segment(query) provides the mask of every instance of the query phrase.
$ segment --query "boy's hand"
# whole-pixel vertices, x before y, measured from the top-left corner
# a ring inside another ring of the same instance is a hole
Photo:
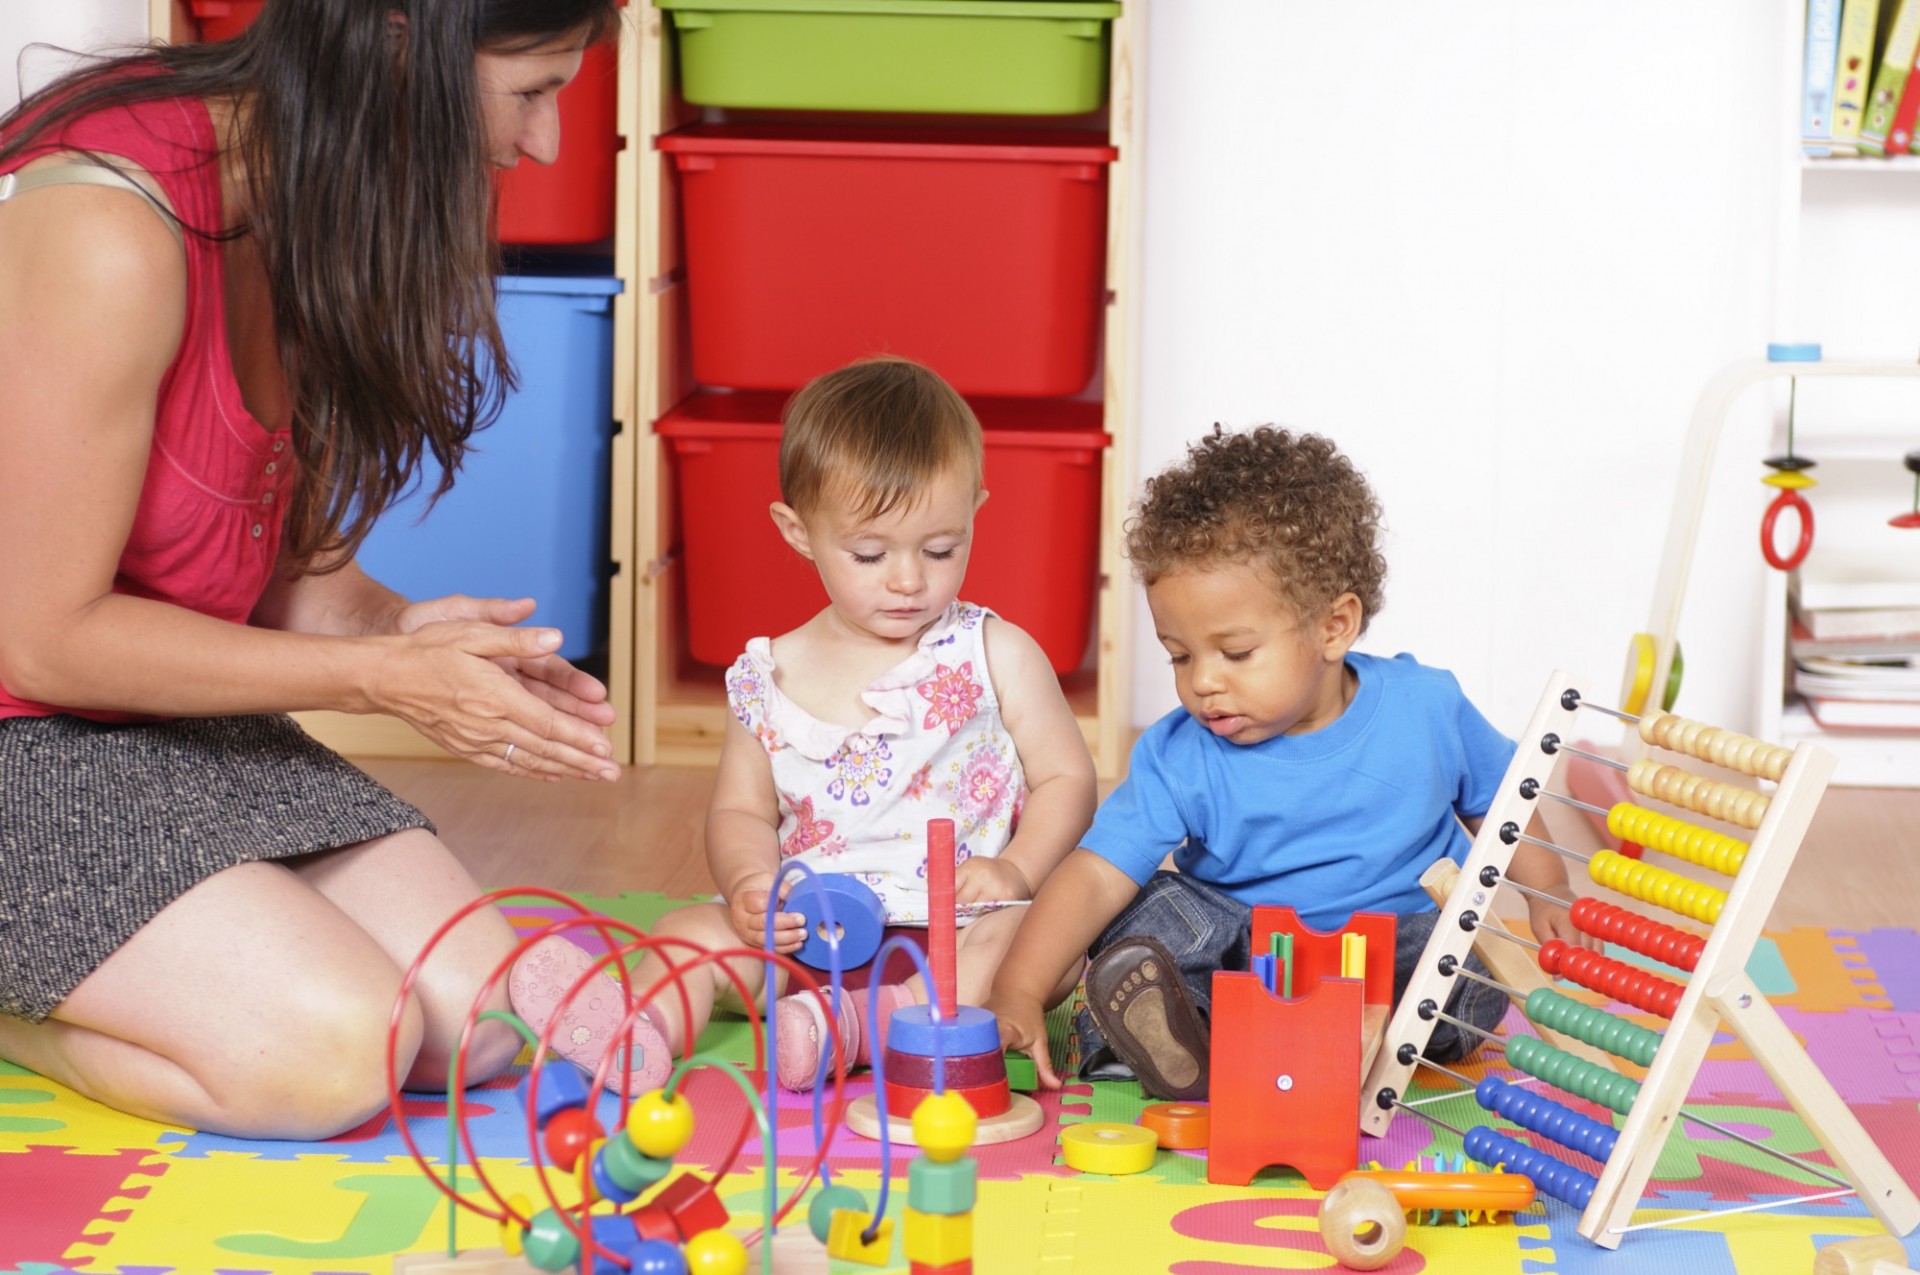
[[[1025,875],[1016,866],[998,857],[971,857],[956,868],[956,903],[963,905],[988,902],[1024,901],[1033,898],[1033,890]]]
[[[1002,1048],[1020,1050],[1033,1059],[1039,1081],[1043,1088],[1054,1090],[1062,1087],[1062,1081],[1053,1068],[1046,1035],[1044,1007],[1037,1001],[1023,997],[1001,995],[997,992],[989,996],[983,1007],[997,1016]]]
[[[760,872],[748,875],[735,884],[728,898],[729,917],[736,934],[750,947],[764,947],[769,900],[774,873]],[[805,916],[800,913],[781,912],[776,915],[773,952],[789,955],[803,946],[806,939]]]
[[[1576,928],[1571,920],[1569,910],[1565,907],[1538,899],[1529,899],[1529,922],[1536,940],[1542,944],[1557,938],[1571,946],[1600,951],[1603,945],[1599,939]]]

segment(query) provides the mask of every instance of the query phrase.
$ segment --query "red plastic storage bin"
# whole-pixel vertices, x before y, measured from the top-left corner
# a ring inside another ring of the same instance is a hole
[[[1112,440],[1101,428],[1101,404],[1081,401],[979,400],[972,404],[984,427],[987,501],[979,513],[962,598],[991,607],[1035,638],[1059,674],[1079,669],[1090,637],[1097,582],[1102,451]],[[689,654],[700,663],[728,666],[752,637],[790,631],[827,604],[816,571],[783,542],[766,511],[779,497],[777,454],[783,393],[700,391],[655,424],[671,451],[679,510],[679,545],[684,566]]]
[[[788,390],[861,356],[890,352],[920,360],[968,395],[1060,396],[1082,391],[1093,375],[1103,305],[1107,172],[1118,151],[1081,132],[858,126],[698,125],[657,139],[674,156],[681,184],[694,377],[705,385]]]
[[[209,43],[229,39],[245,30],[259,13],[266,0],[192,0],[188,8],[198,25],[201,39]]]
[[[616,47],[605,43],[587,48],[579,75],[560,92],[558,103],[562,144],[556,163],[544,166],[525,160],[499,175],[498,237],[502,243],[524,245],[566,245],[596,243],[613,236],[615,225],[615,157],[622,144],[617,127],[618,65]]]

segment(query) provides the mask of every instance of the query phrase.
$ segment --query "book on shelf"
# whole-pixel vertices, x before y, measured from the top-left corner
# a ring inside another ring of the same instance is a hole
[[[1920,608],[1908,614],[1896,609],[1892,623],[1882,623],[1880,613],[1871,611],[1858,615],[1846,612],[1815,613],[1821,617],[1838,616],[1842,621],[1872,623],[1894,631],[1818,637],[1799,616],[1792,617],[1789,638],[1790,654],[1797,660],[1822,657],[1855,661],[1903,657],[1920,657]]]
[[[1877,661],[1833,660],[1819,657],[1795,661],[1794,689],[1805,696],[1835,699],[1852,699],[1920,702],[1920,667],[1911,659],[1898,657]]]
[[[1885,607],[1804,609],[1796,606],[1793,617],[1811,640],[1824,641],[1878,639],[1920,639],[1920,607]]]
[[[1809,156],[1824,157],[1831,155],[1831,143],[1836,65],[1841,15],[1841,0],[1808,0],[1805,48],[1806,52],[1801,130],[1803,151]]]
[[[1875,701],[1804,696],[1807,709],[1815,724],[1823,730],[1909,731],[1920,730],[1920,701]]]
[[[1831,154],[1852,155],[1859,153],[1857,144],[1868,91],[1874,71],[1873,59],[1881,0],[1845,0],[1840,23],[1833,92]]]
[[[1907,154],[1911,147],[1916,118],[1920,118],[1920,65],[1911,66],[1891,123],[1883,153],[1889,157]],[[1915,56],[1920,59],[1920,49]]]
[[[1887,28],[1887,38],[1871,83],[1859,135],[1858,148],[1863,155],[1884,155],[1890,130],[1920,43],[1920,0],[1898,0]]]
[[[1832,609],[1920,608],[1920,553],[1903,554],[1816,545],[1789,579],[1788,588],[1796,613],[1804,615]],[[1835,636],[1819,632],[1814,624],[1808,623],[1815,636]]]

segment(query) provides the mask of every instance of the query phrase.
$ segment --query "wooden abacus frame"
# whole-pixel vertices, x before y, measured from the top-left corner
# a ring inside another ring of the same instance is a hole
[[[1919,1202],[1744,970],[1834,768],[1833,756],[1808,743],[1791,750],[1655,712],[1640,719],[1640,740],[1778,783],[1719,914],[1577,1228],[1581,1235],[1603,1248],[1617,1247],[1714,1035],[1723,1025],[1742,1041],[1873,1213],[1892,1231],[1903,1236],[1920,1224]],[[1465,961],[1481,917],[1488,917],[1516,846],[1511,832],[1528,828],[1543,789],[1555,783],[1567,756],[1556,741],[1567,736],[1584,695],[1569,674],[1555,670],[1521,738],[1520,747],[1485,818],[1362,1088],[1361,1129],[1382,1137],[1395,1111],[1385,1094],[1401,1096],[1436,1023],[1419,1012],[1424,1001],[1445,1005],[1455,981],[1440,966]]]

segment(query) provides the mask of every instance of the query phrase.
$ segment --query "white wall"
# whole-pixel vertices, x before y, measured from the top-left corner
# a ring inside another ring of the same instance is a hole
[[[31,89],[45,83],[64,61],[57,50],[105,51],[117,46],[143,42],[147,36],[147,0],[0,0],[0,110],[10,109],[22,97],[21,80]],[[28,45],[49,44],[55,49],[31,49]]]
[[[1612,703],[1630,635],[1646,627],[1683,437],[1697,390],[1722,363],[1760,354],[1768,333],[1779,169],[1780,7],[1747,0],[1634,0],[1612,5],[1382,1],[1364,5],[1262,0],[1157,0],[1150,11],[1140,474],[1156,472],[1217,419],[1232,426],[1268,421],[1329,434],[1368,472],[1388,512],[1388,602],[1362,646],[1452,668],[1497,726],[1517,731],[1555,666],[1589,677]],[[1748,720],[1752,614],[1762,569],[1753,536],[1765,494],[1756,457],[1734,457],[1712,499],[1681,632],[1689,662],[1682,710],[1727,726]],[[1137,608],[1135,719],[1148,722],[1176,704],[1144,604]]]

